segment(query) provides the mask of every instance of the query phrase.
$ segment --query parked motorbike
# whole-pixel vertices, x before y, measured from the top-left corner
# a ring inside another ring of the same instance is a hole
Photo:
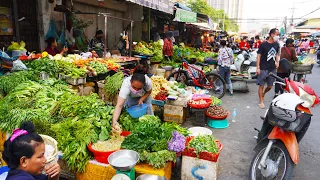
[[[317,59],[317,63],[320,64],[320,46],[316,52]]]
[[[276,179],[287,180],[292,178],[294,165],[297,165],[299,161],[299,149],[298,144],[301,140],[307,131],[311,121],[311,115],[310,108],[320,103],[320,98],[317,96],[312,88],[304,84],[287,79],[283,79],[271,73],[269,74],[276,79],[276,82],[282,85],[286,93],[278,96],[273,100],[269,108],[262,119],[263,123],[261,130],[256,129],[259,133],[257,139],[258,144],[254,149],[256,153],[251,163],[250,172],[250,180],[271,179]]]
[[[257,51],[255,50],[251,50],[249,51],[243,51],[240,53],[238,55],[235,60],[233,65],[230,66],[230,69],[233,70],[237,71],[241,73],[245,72],[246,70],[250,75],[254,76],[256,73],[256,63]]]

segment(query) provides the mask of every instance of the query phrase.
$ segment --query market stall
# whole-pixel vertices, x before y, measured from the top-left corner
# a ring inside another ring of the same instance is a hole
[[[55,79],[63,74],[78,79],[84,75],[105,72],[109,69],[120,68],[115,63],[99,59],[89,58],[85,60],[77,55],[46,57],[43,53],[42,58],[26,63],[30,70],[21,71],[0,77],[0,111],[2,115],[0,119],[0,127],[3,132],[10,132],[24,121],[29,120],[35,124],[37,131],[55,138],[58,143],[58,148],[60,152],[60,156],[67,166],[66,174],[74,174],[77,179],[86,179],[93,177],[110,179],[114,175],[125,174],[132,179],[144,174],[152,174],[165,177],[170,180],[173,164],[177,158],[181,158],[181,153],[185,151],[184,157],[196,158],[191,152],[199,153],[207,151],[218,156],[222,147],[213,138],[208,145],[211,149],[186,150],[189,143],[193,144],[190,148],[195,147],[198,139],[192,140],[191,132],[176,123],[184,123],[186,115],[176,110],[182,109],[185,114],[189,106],[197,110],[202,109],[203,117],[206,109],[211,105],[221,104],[221,100],[203,95],[204,91],[197,90],[193,87],[187,87],[177,82],[169,82],[162,77],[152,77],[154,89],[152,95],[156,101],[163,101],[165,114],[164,119],[160,119],[156,116],[142,114],[137,118],[132,111],[123,111],[119,120],[122,132],[111,132],[111,123],[114,106],[108,106],[94,93],[87,96],[80,96],[63,82]],[[113,166],[108,165],[110,160],[109,155],[121,149],[137,151],[140,157],[140,162],[131,169],[120,171]],[[115,99],[120,88],[124,75],[122,71],[118,71],[116,74],[107,76],[105,82],[104,94],[110,99]],[[39,72],[46,72],[50,78],[40,80]],[[217,163],[217,157],[212,162]],[[202,113],[197,113],[199,118]],[[186,97],[189,101],[183,101]],[[173,108],[177,111],[169,111]],[[179,112],[181,116],[174,114]],[[187,170],[184,174],[188,174]]]

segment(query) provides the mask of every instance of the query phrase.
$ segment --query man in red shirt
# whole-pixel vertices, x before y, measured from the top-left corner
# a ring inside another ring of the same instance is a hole
[[[255,41],[254,45],[254,48],[257,49],[259,48],[262,42],[261,41],[259,35],[255,36],[256,43]]]
[[[242,40],[239,44],[240,49],[243,50],[249,50],[250,48],[250,44],[248,42],[248,37],[246,36],[244,36]]]
[[[309,45],[311,49],[314,45],[314,44],[313,40],[310,40]]]

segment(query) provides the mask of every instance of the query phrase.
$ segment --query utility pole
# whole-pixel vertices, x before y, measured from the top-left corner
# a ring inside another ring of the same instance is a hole
[[[285,16],[284,23],[284,33],[287,34],[287,16]]]
[[[291,25],[295,24],[293,22],[294,10],[296,9],[294,5],[292,6],[294,7],[290,8],[290,9],[292,13],[291,20]]]

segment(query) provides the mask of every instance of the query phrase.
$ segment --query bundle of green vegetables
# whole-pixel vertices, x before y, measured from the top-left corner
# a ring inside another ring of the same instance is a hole
[[[145,161],[156,169],[164,167],[168,161],[176,161],[176,155],[174,151],[168,151],[168,143],[172,137],[172,132],[175,131],[181,132],[181,134],[188,134],[189,132],[185,129],[174,123],[165,123],[161,124],[159,117],[148,115],[144,116],[140,117],[134,128],[129,136],[125,138],[125,139],[122,143],[121,147],[125,149],[135,150],[135,151],[139,152],[141,161]]]
[[[108,69],[106,65],[98,61],[91,61],[90,63],[89,61],[89,66],[93,68],[97,73],[98,74],[100,74],[108,72]]]
[[[120,89],[122,85],[123,79],[124,81],[124,76],[122,72],[121,71],[111,76],[107,76],[105,80],[105,86],[104,88],[106,95],[107,96],[111,99],[116,98]]]
[[[65,75],[70,77],[75,78],[85,77],[86,75],[86,69],[84,68],[79,68],[74,64],[70,61],[62,60],[55,60],[58,66],[59,72]]]
[[[197,155],[198,157],[201,152],[205,152],[218,153],[219,150],[216,144],[215,139],[212,135],[201,135],[194,137],[189,143],[187,147],[188,148],[194,148]]]
[[[40,80],[38,74],[33,71],[21,71],[19,72],[11,73],[11,74],[3,76],[0,77],[0,95],[1,93],[3,97],[4,96],[9,93],[13,91],[18,85],[25,82],[29,80],[36,81]]]
[[[63,82],[51,79],[37,82],[33,81],[26,81],[15,88],[10,90],[10,93],[0,100],[0,127],[3,131],[10,132],[19,126],[23,121],[32,121],[39,133],[49,135],[57,139],[59,148],[63,153],[63,158],[67,163],[70,169],[83,173],[86,164],[92,157],[87,148],[88,143],[100,140],[102,141],[110,138],[109,133],[111,129],[112,116],[114,107],[110,106],[105,106],[104,102],[98,98],[97,94],[92,94],[88,96],[79,96]],[[13,74],[6,78],[15,77]],[[1,76],[0,83],[2,78]]]
[[[40,59],[39,59],[32,61],[28,63],[26,63],[26,66],[34,71],[39,72],[44,72],[48,73],[50,77],[58,77],[59,69],[59,68],[56,62],[55,61],[48,58],[42,58]]]

